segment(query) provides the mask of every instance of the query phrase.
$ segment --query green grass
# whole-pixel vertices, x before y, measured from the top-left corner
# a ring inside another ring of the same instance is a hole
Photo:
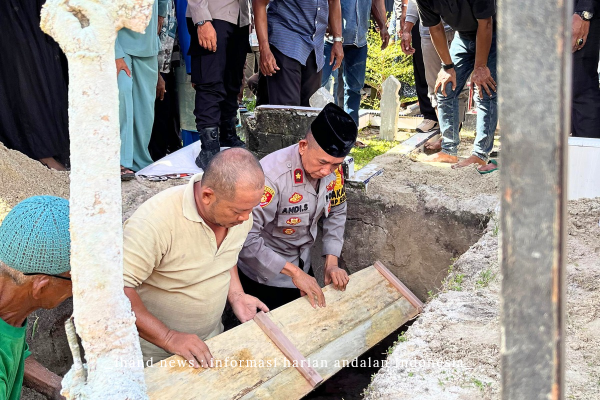
[[[365,148],[354,147],[350,154],[354,159],[355,165],[354,169],[356,171],[362,168],[374,158],[386,152],[395,146],[400,142],[375,139],[368,139],[359,137],[360,141],[367,145]]]
[[[490,282],[497,276],[489,269],[486,270],[481,272],[480,273],[478,280],[477,278],[476,284],[478,287],[483,288],[489,286]]]

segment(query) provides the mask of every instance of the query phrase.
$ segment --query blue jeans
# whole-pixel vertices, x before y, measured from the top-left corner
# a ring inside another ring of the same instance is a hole
[[[448,84],[446,88],[447,96],[443,96],[440,89],[437,93],[440,130],[443,136],[442,145],[442,152],[456,157],[458,146],[460,142],[459,133],[460,116],[459,111],[459,96],[474,68],[476,42],[464,38],[457,34],[451,45],[450,51],[452,60],[455,65],[456,77],[456,89],[452,91],[452,83]],[[497,93],[492,91],[491,97],[483,89],[483,99],[475,92],[475,99],[477,111],[476,137],[474,143],[472,154],[486,161],[493,147],[493,141],[498,119]],[[494,34],[488,58],[487,66],[493,79],[497,82],[496,66],[497,60],[496,35]]]
[[[358,113],[361,99],[360,92],[364,85],[366,69],[367,50],[367,46],[357,47],[353,45],[343,46],[344,55],[343,64],[344,88],[344,109],[353,119],[358,126]],[[326,41],[324,49],[325,65],[324,63],[322,78],[322,86],[326,85],[332,73],[333,65],[329,65],[332,45]]]

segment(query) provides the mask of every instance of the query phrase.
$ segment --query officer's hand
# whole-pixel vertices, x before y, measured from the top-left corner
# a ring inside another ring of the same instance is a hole
[[[170,330],[166,339],[164,348],[167,352],[179,355],[183,357],[195,368],[203,367],[208,368],[212,367],[213,357],[205,343],[196,335]]]
[[[323,293],[315,278],[310,276],[302,270],[298,268],[295,273],[292,277],[292,281],[297,288],[300,289],[302,296],[308,296],[308,300],[315,309],[317,304],[320,307],[325,307],[326,305],[325,298]]]
[[[207,21],[202,25],[197,26],[197,33],[200,46],[204,48],[209,51],[216,52],[217,46],[217,37],[215,29],[210,21]]]
[[[334,288],[338,290],[344,291],[349,281],[349,277],[346,271],[340,268],[337,265],[325,266],[325,285],[329,285],[329,284],[333,283]]]
[[[240,322],[243,323],[253,319],[256,314],[258,309],[266,313],[270,312],[269,311],[268,307],[256,297],[243,293],[239,293],[241,294],[233,296],[230,300],[230,304],[232,308],[234,313]]]

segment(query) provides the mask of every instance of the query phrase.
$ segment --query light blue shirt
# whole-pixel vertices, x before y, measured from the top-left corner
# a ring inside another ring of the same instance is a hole
[[[367,45],[367,33],[369,29],[371,12],[372,0],[341,0],[342,24],[342,34],[344,41],[343,45],[353,45],[360,47]]]
[[[115,45],[115,59],[123,58],[127,54],[131,56],[144,57],[148,57],[158,55],[160,44],[158,33],[158,16],[166,17],[167,12],[168,0],[155,0],[150,21],[146,29],[146,33],[141,33],[135,32],[126,28],[122,28],[118,33]]]

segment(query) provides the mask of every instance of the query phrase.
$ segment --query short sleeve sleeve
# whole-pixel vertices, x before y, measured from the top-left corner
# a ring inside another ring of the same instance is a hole
[[[137,287],[147,279],[153,271],[160,263],[162,259],[162,255],[166,253],[166,247],[165,242],[160,236],[156,228],[146,220],[142,218],[137,218],[134,216],[127,220],[124,225],[123,238],[123,275],[125,287]]]
[[[430,27],[438,25],[441,21],[441,16],[432,10],[428,3],[422,0],[417,0],[417,3],[419,11],[419,15],[422,25],[426,27]]]
[[[476,19],[486,19],[494,16],[496,12],[495,0],[475,0],[472,4],[472,8],[473,14]]]

